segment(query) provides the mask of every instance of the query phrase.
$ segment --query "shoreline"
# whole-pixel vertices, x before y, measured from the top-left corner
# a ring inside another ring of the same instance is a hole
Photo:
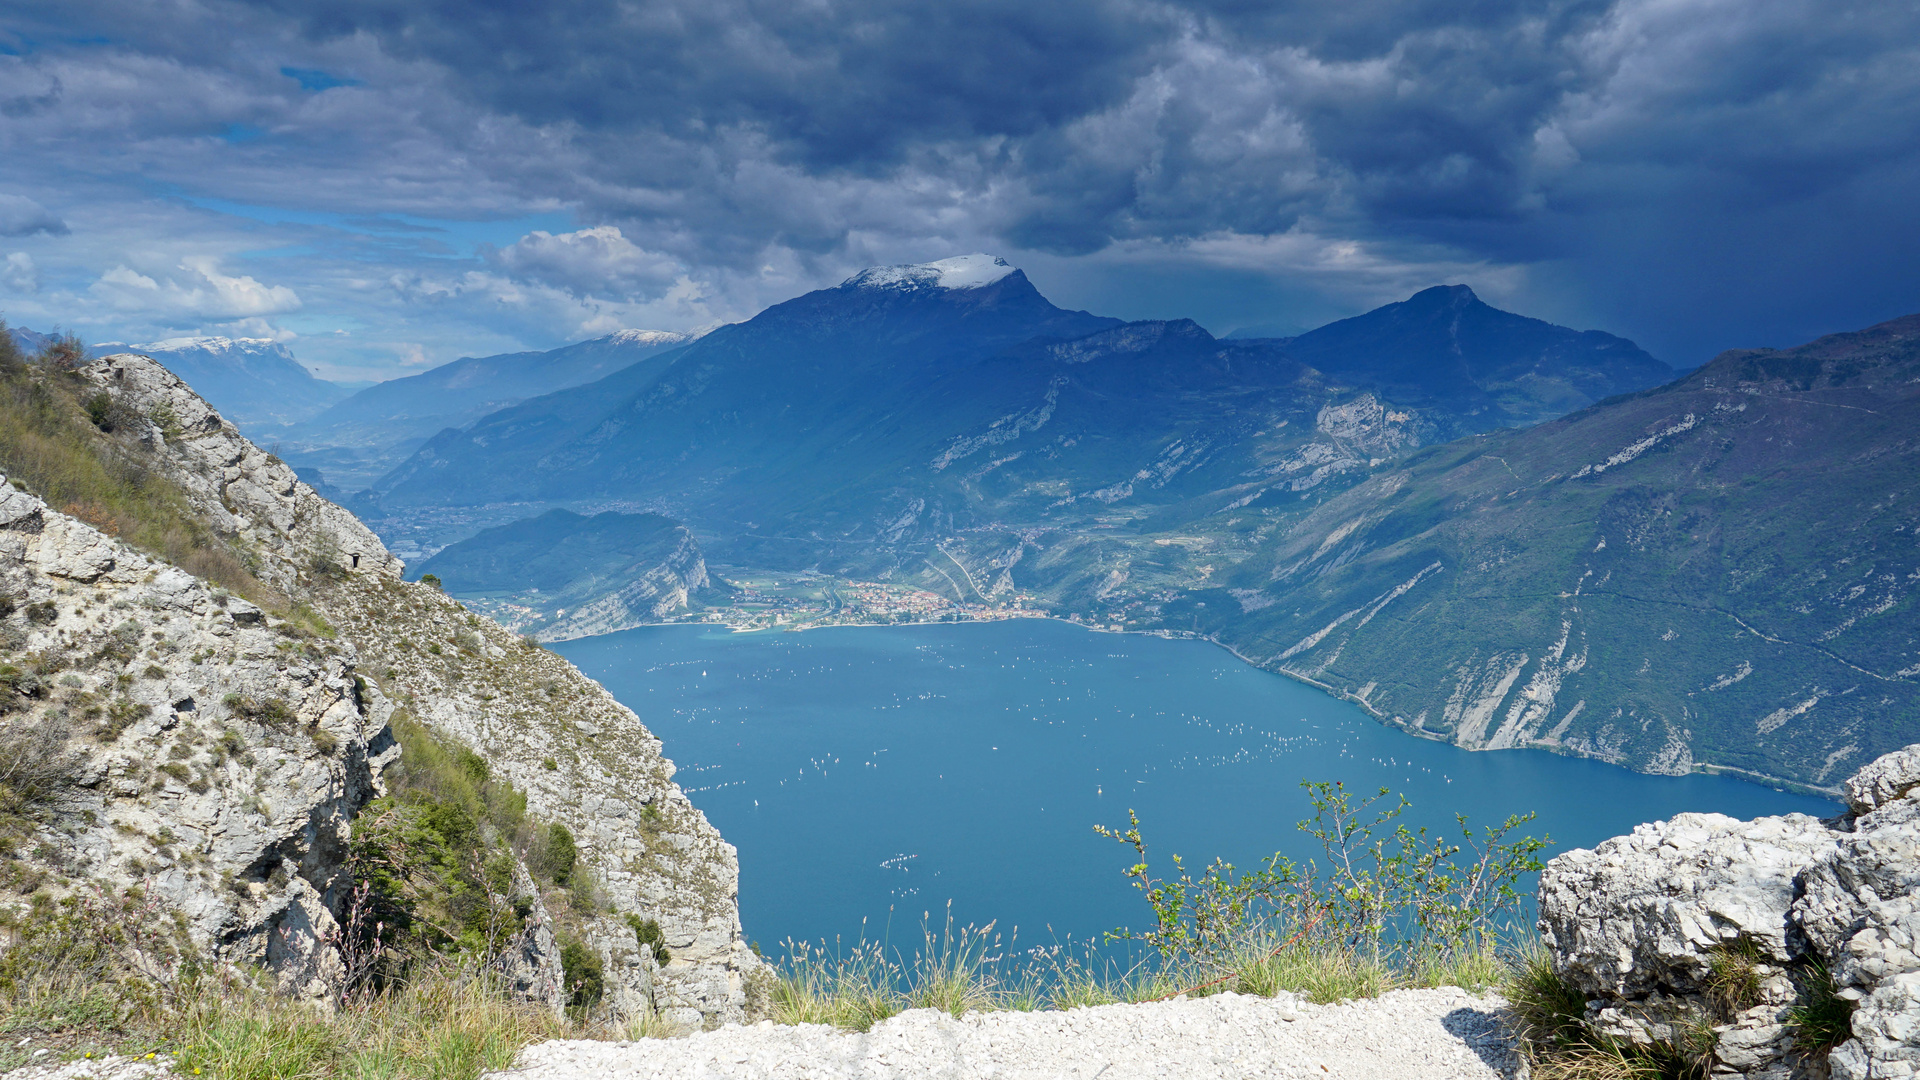
[[[1452,746],[1470,752],[1497,752],[1492,748],[1463,745],[1387,714],[1355,694],[1285,667],[1267,668],[1215,636],[1196,632],[1159,629],[1113,629],[1047,614],[1035,613],[992,618],[975,617],[897,622],[843,623],[790,626],[747,627],[734,624],[681,621],[642,623],[622,630],[661,627],[725,627],[732,635],[777,632],[799,633],[813,630],[937,626],[992,623],[1022,620],[1059,622],[1091,633],[1146,636],[1170,640],[1204,641],[1221,649],[1254,670],[1280,676],[1313,688],[1338,701],[1354,705],[1383,726],[1426,741]],[[1683,776],[1725,776],[1791,794],[1806,795],[1843,802],[1841,789],[1815,786],[1738,767],[1698,762]],[[1574,753],[1561,746],[1536,744],[1508,749],[1541,751],[1576,759],[1596,761],[1633,772],[1638,771],[1593,755]],[[584,635],[577,640],[607,635]]]

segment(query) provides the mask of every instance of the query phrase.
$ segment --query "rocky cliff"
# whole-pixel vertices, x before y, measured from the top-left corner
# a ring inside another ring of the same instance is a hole
[[[1542,872],[1539,925],[1557,972],[1587,1002],[1585,1021],[1596,1031],[1640,1046],[1673,1041],[1687,1026],[1710,1028],[1711,1074],[1775,1078],[1832,1076],[1838,1080],[1883,1080],[1920,1075],[1920,745],[1875,759],[1845,782],[1847,813],[1824,822],[1798,814],[1742,821],[1715,814],[1686,814],[1557,858]]]
[[[9,485],[0,501],[0,765],[17,802],[36,776],[40,797],[18,808],[30,831],[0,867],[16,896],[43,891],[53,899],[95,886],[117,891],[137,885],[183,917],[191,942],[210,955],[268,966],[287,990],[323,996],[339,965],[324,943],[335,931],[344,885],[342,860],[353,817],[380,789],[380,768],[395,755],[385,699],[354,679],[355,654],[136,551]]]
[[[616,1019],[655,1011],[685,1025],[745,1019],[763,970],[739,936],[736,855],[672,781],[673,767],[639,719],[564,661],[474,614],[433,588],[401,581],[399,561],[352,515],[319,497],[282,462],[251,444],[163,367],[145,357],[116,354],[81,368],[101,415],[118,418],[119,444],[247,558],[248,568],[292,617],[283,619],[140,553],[20,491],[9,490],[0,519],[0,581],[11,606],[6,625],[7,738],[63,738],[78,794],[42,812],[11,868],[59,891],[146,880],[189,919],[196,941],[219,957],[266,962],[290,982],[320,994],[326,986],[333,918],[340,913],[343,846],[359,809],[381,791],[381,767],[396,753],[387,722],[403,709],[437,735],[472,748],[526,796],[529,815],[564,824],[579,838],[580,860],[601,886],[585,935],[606,970],[606,1004]],[[637,938],[635,922],[658,921],[671,957],[663,966]]]

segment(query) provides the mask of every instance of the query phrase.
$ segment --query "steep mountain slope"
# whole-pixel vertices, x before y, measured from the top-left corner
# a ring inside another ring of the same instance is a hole
[[[263,438],[277,437],[277,429],[318,414],[350,393],[343,388],[313,376],[284,344],[268,339],[233,339],[222,337],[188,337],[123,347],[127,350],[150,356],[200,390],[204,398],[237,424]],[[122,342],[105,342],[92,347],[96,356],[123,350]]]
[[[0,876],[15,904],[34,892],[88,896],[88,885],[116,894],[137,885],[179,919],[189,941],[209,955],[267,968],[287,992],[324,997],[331,968],[326,945],[349,882],[342,861],[352,818],[379,791],[379,771],[398,753],[387,725],[392,706],[355,686],[353,655],[329,643],[298,649],[299,629],[50,507],[30,492],[0,485],[0,830]]]
[[[320,468],[330,482],[348,491],[361,489],[405,459],[428,438],[445,429],[463,427],[488,414],[523,400],[597,380],[644,360],[658,362],[664,354],[695,339],[696,335],[662,331],[627,330],[553,350],[462,358],[427,371],[365,388],[282,434],[283,454],[296,465]]]
[[[745,323],[720,328],[676,355],[672,363],[650,380],[625,374],[501,411],[462,432],[440,435],[373,488],[382,508],[615,497],[642,500],[686,492],[770,463],[790,464],[832,453],[870,422],[874,403],[1035,336],[1076,337],[1118,322],[1056,308],[1040,295],[1021,272],[987,256],[967,256],[923,266],[879,268],[768,309]]]
[[[686,1025],[746,1019],[763,970],[739,936],[736,856],[671,780],[673,767],[639,719],[570,666],[429,587],[399,581],[400,565],[358,521],[299,482],[290,468],[250,443],[161,365],[126,353],[97,360],[73,374],[14,374],[6,392],[39,397],[99,426],[85,448],[157,507],[185,507],[246,564],[234,570],[260,604],[219,592],[20,492],[9,491],[0,534],[0,650],[10,716],[0,717],[0,749],[14,750],[26,723],[76,765],[64,795],[27,824],[36,839],[0,851],[6,873],[65,893],[150,874],[216,957],[265,961],[296,989],[337,990],[340,965],[329,936],[347,901],[343,839],[381,780],[402,717],[456,746],[476,750],[490,775],[517,788],[528,816],[565,827],[579,842],[582,942],[605,972],[605,1006],[617,1019],[659,1014]],[[533,921],[520,959],[556,973],[555,939]],[[53,467],[29,440],[11,441],[29,476]],[[645,919],[658,922],[667,951],[655,952],[635,930]],[[101,724],[83,744],[71,723]]]
[[[1675,384],[1609,402],[1523,432],[1503,432],[1437,447],[1336,497],[1238,563],[1209,600],[1204,625],[1253,661],[1328,684],[1409,729],[1477,747],[1540,746],[1569,750],[1663,773],[1714,765],[1821,785],[1920,735],[1920,609],[1913,592],[1920,579],[1920,443],[1920,315],[1787,350],[1730,351]]]
[[[700,545],[683,525],[660,515],[605,512],[589,518],[558,508],[541,516],[490,529],[446,548],[418,567],[420,576],[435,575],[447,593],[468,600],[516,630],[535,634],[543,640],[562,640],[609,632],[660,620],[688,606],[690,596],[709,585]]]

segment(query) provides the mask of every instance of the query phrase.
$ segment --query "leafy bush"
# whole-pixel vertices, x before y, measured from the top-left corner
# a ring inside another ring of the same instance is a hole
[[[561,954],[564,990],[567,996],[568,1008],[581,1015],[599,1003],[604,993],[604,973],[602,961],[598,953],[577,939],[569,938],[562,943]]]
[[[1269,939],[1273,956],[1294,947],[1322,945],[1362,955],[1391,968],[1405,969],[1484,949],[1488,940],[1516,914],[1521,898],[1515,882],[1542,867],[1536,856],[1548,841],[1531,837],[1506,839],[1534,816],[1514,816],[1476,836],[1463,816],[1456,816],[1461,838],[1458,843],[1399,825],[1382,834],[1409,806],[1404,797],[1390,803],[1388,789],[1358,800],[1339,783],[1306,782],[1302,785],[1315,814],[1297,826],[1320,842],[1327,862],[1298,865],[1277,852],[1249,874],[1217,859],[1195,876],[1175,854],[1170,878],[1153,877],[1137,817],[1130,810],[1127,830],[1095,826],[1097,833],[1133,848],[1139,860],[1126,871],[1153,911],[1155,922],[1148,931],[1114,930],[1108,940],[1136,940],[1151,946],[1165,962],[1226,978],[1242,962],[1248,941]]]
[[[664,934],[657,919],[643,919],[634,913],[628,913],[625,918],[628,924],[635,934],[637,943],[643,948],[648,949],[659,966],[663,967],[671,961],[671,953],[665,943]]]
[[[580,849],[574,845],[574,833],[560,822],[555,821],[547,827],[547,846],[541,858],[541,867],[558,887],[569,883],[574,875],[574,869],[580,860]]]
[[[31,913],[0,924],[7,946],[0,950],[0,999],[11,1012],[29,1011],[72,1018],[103,1012],[114,1023],[137,1011],[149,1011],[191,999],[201,965],[178,922],[161,900],[136,889],[120,893],[101,891],[77,894],[57,903],[37,896]]]

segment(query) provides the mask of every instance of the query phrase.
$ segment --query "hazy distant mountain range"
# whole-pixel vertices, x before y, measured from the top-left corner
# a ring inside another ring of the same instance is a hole
[[[182,378],[224,415],[264,444],[271,444],[278,428],[317,414],[351,392],[336,384],[320,379],[298,362],[285,344],[267,339],[234,339],[223,337],[187,337],[137,344],[102,342],[90,346],[93,353],[132,352],[148,355]]]
[[[1055,308],[1015,269],[986,280],[951,286],[916,268],[881,268],[774,307],[646,366],[502,410],[462,430],[443,432],[372,488],[379,509],[614,499],[658,506],[709,534],[818,534],[824,542],[892,544],[1009,516],[1078,520],[1094,513],[1133,518],[1153,507],[1233,487],[1248,470],[1266,469],[1306,488],[1441,437],[1545,418],[1605,395],[1665,380],[1672,371],[1620,338],[1571,331],[1488,308],[1462,287],[1437,290],[1289,342],[1217,341],[1191,321],[1128,323]],[[1399,355],[1429,348],[1471,355],[1458,377],[1410,381]],[[1376,393],[1385,385],[1407,388],[1405,405]],[[1319,369],[1295,357],[1303,344],[1327,365]]]
[[[1052,306],[1017,269],[984,255],[874,269],[697,338],[628,334],[547,352],[468,360],[358,393],[299,424],[300,453],[405,457],[355,499],[375,527],[433,550],[468,536],[429,563],[458,594],[523,604],[531,626],[585,634],[653,618],[706,585],[705,561],[910,583],[970,602],[1027,601],[1101,625],[1204,633],[1262,666],[1321,684],[1416,732],[1476,747],[1542,747],[1666,773],[1720,767],[1820,786],[1885,750],[1920,739],[1916,452],[1920,315],[1785,351],[1735,351],[1682,378],[1629,341],[1492,309],[1463,286],[1445,286],[1288,339],[1217,339],[1189,320],[1125,322]]]
[[[624,330],[611,335],[543,352],[522,352],[456,360],[421,373],[369,386],[293,426],[281,436],[282,452],[294,464],[321,468],[331,483],[348,491],[364,487],[405,459],[428,438],[448,428],[460,428],[522,400],[599,379],[695,340],[696,335],[660,331]]]

